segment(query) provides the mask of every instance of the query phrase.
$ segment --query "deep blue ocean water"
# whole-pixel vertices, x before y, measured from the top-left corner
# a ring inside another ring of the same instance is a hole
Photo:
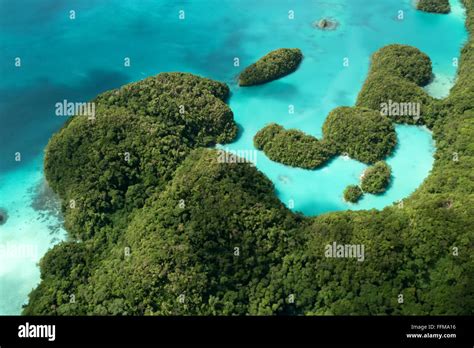
[[[66,120],[54,114],[54,103],[64,100],[84,102],[103,91],[165,71],[181,71],[194,73],[228,83],[232,91],[230,103],[242,132],[237,141],[223,147],[233,150],[253,150],[252,139],[255,133],[269,122],[276,122],[288,128],[296,128],[319,137],[325,117],[334,107],[353,104],[368,71],[370,55],[379,48],[390,43],[411,44],[431,56],[436,79],[426,89],[435,97],[446,96],[454,81],[457,68],[451,64],[468,36],[464,27],[464,11],[458,0],[450,0],[454,10],[448,15],[425,14],[414,10],[411,0],[182,0],[84,0],[72,2],[67,0],[0,0],[0,207],[8,211],[9,219],[0,229],[0,314],[18,314],[30,290],[39,282],[39,271],[36,264],[49,247],[66,235],[58,226],[59,218],[33,207],[43,184],[42,163],[43,149],[52,133]],[[393,170],[393,181],[389,190],[381,196],[366,195],[360,203],[351,206],[342,200],[342,191],[348,185],[357,183],[366,165],[340,156],[321,169],[310,171],[287,167],[271,161],[259,152],[256,166],[274,182],[278,197],[291,208],[310,216],[339,210],[381,208],[406,197],[416,189],[428,175],[433,163],[434,144],[430,132],[420,127],[399,125],[397,129],[399,145],[388,161]],[[296,73],[259,87],[239,88],[235,78],[243,68],[269,51],[281,47],[299,47],[306,57]],[[341,22],[337,31],[323,32],[312,27],[313,22],[327,15]],[[14,66],[16,57],[21,58],[21,67]],[[343,58],[349,58],[349,67],[343,67]],[[131,63],[130,68],[123,65],[127,56]],[[233,66],[236,56],[240,61],[240,67]],[[16,152],[21,153],[21,161],[15,161]],[[293,11],[295,19],[289,19],[289,11]],[[398,19],[399,11],[403,11],[403,20]],[[178,19],[182,9],[185,20]],[[75,11],[75,19],[70,18],[71,10]],[[289,104],[295,109],[289,114]]]

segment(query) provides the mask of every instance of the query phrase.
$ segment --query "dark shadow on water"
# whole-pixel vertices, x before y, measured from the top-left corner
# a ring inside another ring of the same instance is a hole
[[[238,130],[237,135],[235,139],[233,139],[232,143],[239,141],[239,140],[245,131],[244,127],[241,125],[242,124],[236,123]]]
[[[389,155],[384,158],[383,161],[387,161],[391,159],[396,157],[398,152],[400,151],[400,139],[399,135],[396,131],[396,127],[395,128],[395,132],[397,137],[397,142],[393,148]],[[395,125],[397,124],[395,124],[393,125],[397,126]]]
[[[299,91],[298,87],[283,80],[284,78],[266,83],[260,85],[244,87],[240,87],[243,91],[239,92],[248,96],[252,96],[264,99],[280,100],[290,99],[298,95]]]
[[[6,209],[0,207],[0,225],[2,225],[6,223],[8,219],[8,213]]]
[[[297,214],[299,213],[304,216],[309,218],[332,212],[341,211],[340,207],[334,204],[329,204],[325,201],[318,201],[316,196],[315,198],[311,203],[307,203],[299,206],[297,199],[295,199],[295,208],[290,210]],[[313,209],[316,207],[324,207],[324,212],[317,209]],[[277,189],[275,189],[275,194],[279,197],[279,193]],[[288,208],[288,202],[281,202]],[[311,214],[306,214],[307,211],[311,211]]]
[[[337,103],[338,104],[342,106],[344,105],[345,106],[353,105],[355,101],[352,99],[354,99],[352,93],[350,93],[347,91],[342,90],[338,90],[335,92]]]
[[[0,0],[0,13],[5,14],[0,17],[0,27],[4,30],[12,31],[17,34],[24,32],[31,32],[35,26],[40,26],[62,18],[68,18],[70,9],[73,9],[78,13],[94,6],[98,6],[96,0],[83,0],[75,2],[73,8],[71,8],[71,0],[32,0],[10,1]]]

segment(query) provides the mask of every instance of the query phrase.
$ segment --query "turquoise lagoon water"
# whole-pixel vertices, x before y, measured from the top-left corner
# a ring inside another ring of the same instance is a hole
[[[0,0],[0,206],[9,212],[9,220],[0,229],[0,314],[18,314],[30,290],[39,282],[39,271],[36,264],[49,247],[65,236],[60,217],[44,187],[42,168],[43,150],[49,137],[66,119],[54,116],[54,104],[59,101],[86,101],[102,91],[164,71],[185,71],[223,81],[231,85],[232,95],[229,101],[241,130],[239,140],[223,147],[233,150],[253,150],[252,139],[255,133],[270,121],[320,137],[322,124],[328,113],[337,106],[352,105],[367,74],[370,55],[379,48],[390,43],[410,44],[426,52],[433,61],[435,81],[426,88],[435,97],[445,97],[454,81],[456,69],[452,64],[467,36],[464,26],[464,11],[458,0],[452,0],[453,12],[448,15],[434,15],[415,11],[411,0],[192,0],[181,1],[149,0],[84,0],[72,2],[65,0]],[[274,182],[278,197],[293,209],[309,216],[337,210],[382,208],[409,195],[420,185],[432,167],[434,147],[430,132],[420,127],[396,126],[399,145],[388,161],[393,170],[393,183],[386,193],[379,196],[367,195],[357,205],[350,205],[341,200],[344,186],[357,183],[365,164],[338,156],[323,168],[312,171],[290,168],[268,160],[263,153],[258,152],[257,167]],[[241,69],[269,51],[281,47],[299,47],[306,57],[297,73],[259,87],[239,88],[235,79]],[[314,29],[311,23],[325,16],[337,19],[341,25],[336,31],[324,32]],[[15,152],[21,152],[21,162],[14,162]],[[14,66],[15,57],[21,58],[21,68]],[[131,67],[124,67],[125,57],[130,58]],[[184,10],[185,20],[179,20],[179,10]],[[343,67],[343,58],[349,58],[349,67]],[[403,20],[396,19],[400,10],[405,14]],[[76,19],[70,19],[70,10],[75,10]],[[240,67],[233,66],[236,56],[240,61]],[[294,105],[294,114],[289,113],[289,105]],[[294,19],[288,19],[289,11],[293,11]]]

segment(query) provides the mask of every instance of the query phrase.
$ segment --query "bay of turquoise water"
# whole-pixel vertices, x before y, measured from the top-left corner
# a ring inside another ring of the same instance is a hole
[[[181,71],[194,73],[228,83],[233,91],[229,101],[242,132],[237,141],[224,147],[233,150],[254,150],[252,140],[255,133],[268,123],[274,122],[320,137],[322,125],[328,113],[337,106],[353,105],[368,71],[370,55],[379,48],[390,43],[415,45],[431,57],[436,78],[426,89],[435,97],[446,96],[454,81],[456,68],[452,63],[468,36],[464,27],[464,11],[458,0],[450,0],[454,10],[448,15],[434,15],[415,11],[411,0],[174,0],[84,0],[72,2],[67,0],[0,0],[0,206],[9,212],[9,220],[0,229],[0,314],[19,314],[30,290],[39,282],[38,261],[48,248],[65,236],[65,230],[56,227],[61,219],[55,214],[47,215],[31,206],[38,198],[38,189],[43,183],[42,163],[44,146],[51,135],[65,120],[54,115],[54,104],[59,101],[86,101],[103,91],[165,71]],[[259,151],[256,166],[274,182],[278,197],[294,210],[309,216],[337,210],[382,208],[411,194],[428,175],[433,163],[434,144],[430,132],[420,127],[396,126],[399,145],[388,161],[393,170],[393,183],[386,193],[378,196],[367,195],[356,205],[343,202],[342,193],[347,185],[357,183],[365,165],[354,160],[337,157],[324,167],[313,171],[291,168],[271,161]],[[269,51],[281,47],[299,47],[305,55],[302,65],[294,74],[262,86],[239,89],[235,78],[243,68]],[[312,27],[313,22],[327,15],[341,22],[337,31],[323,32]],[[124,67],[124,58],[130,58],[131,67]],[[14,161],[16,152],[21,152],[21,162]],[[240,58],[240,67],[234,67],[234,58]],[[343,58],[349,58],[349,67],[343,67]],[[16,57],[21,58],[21,67],[15,67]],[[15,255],[11,250],[28,250]],[[184,20],[179,19],[180,11],[184,11]],[[289,105],[293,105],[294,113],[289,113]],[[396,17],[403,11],[403,21]],[[70,19],[73,10],[76,19]]]

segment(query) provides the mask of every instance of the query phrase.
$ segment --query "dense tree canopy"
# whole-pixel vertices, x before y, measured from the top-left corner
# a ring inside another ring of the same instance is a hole
[[[394,128],[389,118],[381,115],[375,111],[365,108],[340,107],[333,110],[326,119],[323,128],[323,139],[319,140],[315,137],[295,129],[285,130],[282,126],[275,124],[267,125],[254,136],[254,143],[256,148],[262,150],[270,159],[288,165],[308,169],[314,169],[324,164],[336,154],[346,154],[362,162],[371,163],[384,158],[391,152],[396,144],[396,136]]]
[[[401,123],[427,125],[429,128],[433,127],[435,120],[445,116],[439,101],[429,96],[421,87],[427,84],[432,78],[432,66],[430,58],[418,49],[410,46],[395,44],[383,47],[372,56],[369,74],[359,94],[356,102],[357,106],[366,107],[376,110],[389,117],[395,122]]]
[[[353,203],[355,203],[359,201],[363,194],[363,192],[359,186],[357,185],[350,185],[348,186],[347,186],[343,193],[345,201]]]
[[[293,72],[297,69],[303,58],[302,52],[298,49],[293,49],[281,48],[283,49],[278,49],[269,53],[245,69],[239,76],[239,86],[249,86],[261,84],[283,77]]]
[[[294,129],[286,130],[283,127],[276,124],[270,124],[265,127],[256,134],[254,138],[254,143],[256,148],[263,151],[270,159],[287,165],[309,169],[313,169],[325,163],[328,159],[335,154],[328,144],[302,132]]]
[[[423,86],[430,82],[432,78],[432,64],[429,57],[418,49],[412,46],[396,44],[391,44],[383,47],[373,54],[371,62],[371,72],[383,72],[389,75],[397,76],[408,80],[420,86]]]
[[[144,208],[136,211],[124,233],[117,242],[111,245],[104,258],[97,258],[96,265],[85,283],[72,281],[62,288],[62,293],[74,293],[76,298],[74,306],[66,301],[60,302],[53,293],[47,304],[66,305],[65,313],[98,314],[245,314],[250,311],[248,303],[250,294],[265,282],[269,270],[296,242],[296,235],[290,232],[302,219],[294,215],[274,196],[272,183],[249,164],[235,163],[219,163],[217,151],[200,149],[191,153],[182,164],[165,190],[161,192],[157,191]],[[43,276],[61,284],[62,279],[75,272],[84,280],[83,268],[88,268],[83,256],[87,253],[83,243],[58,244],[42,261]],[[50,309],[46,307],[41,300],[34,312],[47,313]],[[63,252],[63,258],[59,259],[59,249]],[[202,209],[211,205],[214,209]]]
[[[418,0],[417,7],[420,10],[427,12],[445,14],[449,13],[451,9],[450,10],[450,5],[449,0]]]
[[[170,180],[175,169],[193,147],[231,141],[237,132],[232,112],[223,101],[229,94],[227,85],[188,74],[166,73],[104,93],[96,98],[97,108],[95,120],[76,116],[59,132],[52,137],[46,150],[45,175],[52,188],[63,197],[67,229],[73,234],[82,238],[88,237],[112,221],[114,212],[125,209],[129,211],[142,205],[154,190],[161,188]]]
[[[397,142],[395,130],[390,119],[373,110],[365,108],[353,107],[340,107],[333,110],[326,119],[323,126],[323,137],[340,153],[346,152],[350,157],[365,163],[372,163],[382,159],[391,153]]]
[[[355,108],[341,107],[334,109],[327,118],[323,126],[323,139],[319,140],[298,130],[286,130],[275,124],[269,125],[257,133],[254,140],[255,146],[263,151],[272,160],[292,166],[308,169],[312,169],[322,165],[335,154],[346,153],[357,160],[367,163],[373,163],[384,158],[391,153],[396,143],[396,137],[391,122],[426,125],[431,128],[436,120],[446,116],[446,110],[441,102],[431,97],[420,87],[428,83],[432,77],[432,67],[430,58],[415,47],[394,44],[383,47],[373,55],[369,74],[358,96]]]
[[[198,146],[208,146],[218,143],[227,143],[234,139],[237,133],[237,127],[234,122],[232,112],[225,102],[229,95],[229,87],[223,83],[185,73],[163,73],[135,83],[128,84],[118,89],[103,93],[94,100],[100,105],[126,107],[128,112],[137,116],[151,116],[168,126],[183,126],[185,135]]]
[[[372,166],[366,169],[363,174],[361,181],[361,189],[366,193],[378,194],[385,192],[390,182],[391,176],[391,168],[387,163],[383,161],[379,161]]]

